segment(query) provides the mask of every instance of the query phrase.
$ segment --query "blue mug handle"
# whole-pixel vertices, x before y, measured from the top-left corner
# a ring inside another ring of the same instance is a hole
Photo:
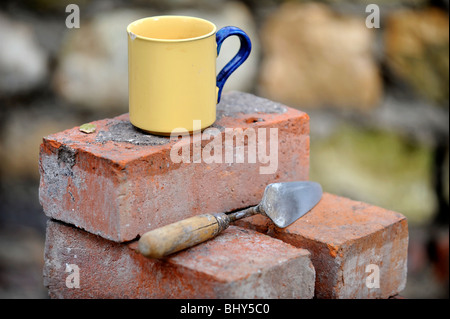
[[[229,76],[246,60],[250,54],[252,45],[249,36],[242,30],[236,27],[228,26],[221,29],[216,33],[217,51],[218,56],[223,42],[227,37],[235,35],[239,37],[240,41],[240,48],[236,55],[224,66],[217,76],[216,81],[216,85],[218,88],[218,96],[217,103],[219,103],[221,98],[222,90],[225,83]]]

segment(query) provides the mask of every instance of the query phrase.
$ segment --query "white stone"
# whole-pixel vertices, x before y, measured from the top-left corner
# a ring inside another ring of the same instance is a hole
[[[126,26],[137,19],[152,15],[152,13],[144,10],[118,10],[100,13],[90,21],[82,21],[80,29],[67,29],[61,55],[59,59],[59,64],[54,76],[53,83],[56,91],[69,102],[91,109],[109,112],[128,112],[128,55]]]
[[[35,88],[43,82],[48,73],[47,65],[48,57],[46,53],[36,41],[36,37],[31,26],[23,22],[15,21],[0,13],[0,93],[11,94],[16,94],[26,92]]]

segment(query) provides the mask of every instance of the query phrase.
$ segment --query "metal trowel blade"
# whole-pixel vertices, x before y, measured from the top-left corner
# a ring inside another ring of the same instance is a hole
[[[298,182],[286,182],[269,184],[266,188],[260,205],[266,215],[274,222],[277,227],[284,228],[290,225],[308,212],[319,202],[322,197],[322,189],[321,185],[315,182],[307,181],[300,181]]]

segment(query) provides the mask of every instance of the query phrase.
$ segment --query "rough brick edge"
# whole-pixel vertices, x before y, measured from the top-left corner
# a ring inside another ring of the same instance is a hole
[[[43,142],[40,147],[39,169],[40,175],[39,200],[44,209],[45,216],[58,220],[75,225],[75,226],[85,230],[92,229],[93,225],[100,219],[106,226],[106,231],[97,231],[96,234],[104,237],[110,239],[120,236],[120,224],[113,222],[120,219],[119,213],[116,208],[120,206],[120,202],[114,201],[98,201],[93,197],[90,213],[82,217],[76,213],[77,191],[70,192],[70,188],[87,188],[80,176],[89,170],[89,174],[94,174],[98,183],[94,189],[103,189],[103,192],[111,194],[110,198],[120,198],[121,188],[113,186],[120,183],[120,178],[122,168],[118,164],[111,161],[100,158],[92,158],[90,153],[79,149],[74,149],[52,140],[47,140],[45,137]],[[58,193],[63,192],[67,189],[67,193],[59,196],[59,198],[64,198],[64,203],[48,199],[51,197],[43,193],[44,175],[44,167],[47,165],[57,165],[62,169],[59,173],[64,174],[69,178],[65,179],[60,179],[57,173],[50,177],[45,174],[46,191]],[[72,218],[68,221],[60,206],[72,206]],[[59,160],[55,163],[53,159],[48,158],[55,155]],[[77,168],[70,162],[77,162]],[[70,154],[70,157],[63,155],[64,153]],[[71,200],[74,204],[68,204]],[[112,236],[108,234],[117,234]],[[84,218],[89,215],[88,219]],[[76,170],[75,175],[73,170]]]

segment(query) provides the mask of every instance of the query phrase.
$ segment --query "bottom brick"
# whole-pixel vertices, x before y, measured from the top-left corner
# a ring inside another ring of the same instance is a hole
[[[149,260],[135,251],[136,243],[124,244],[115,243],[74,227],[49,219],[47,227],[44,274],[44,284],[48,287],[50,297],[55,298],[281,298],[312,298],[314,294],[315,273],[308,250],[296,248],[281,241],[248,229],[232,226],[214,239],[192,248],[161,260]]]
[[[298,247],[306,249],[311,253],[311,259],[316,271],[315,298],[335,298],[346,299],[387,298],[396,295],[405,288],[407,275],[408,227],[406,218],[401,214],[378,207],[331,194],[325,193],[320,203],[300,219],[285,229],[276,228],[267,218],[260,216],[255,216],[239,221],[237,225],[263,232]]]

